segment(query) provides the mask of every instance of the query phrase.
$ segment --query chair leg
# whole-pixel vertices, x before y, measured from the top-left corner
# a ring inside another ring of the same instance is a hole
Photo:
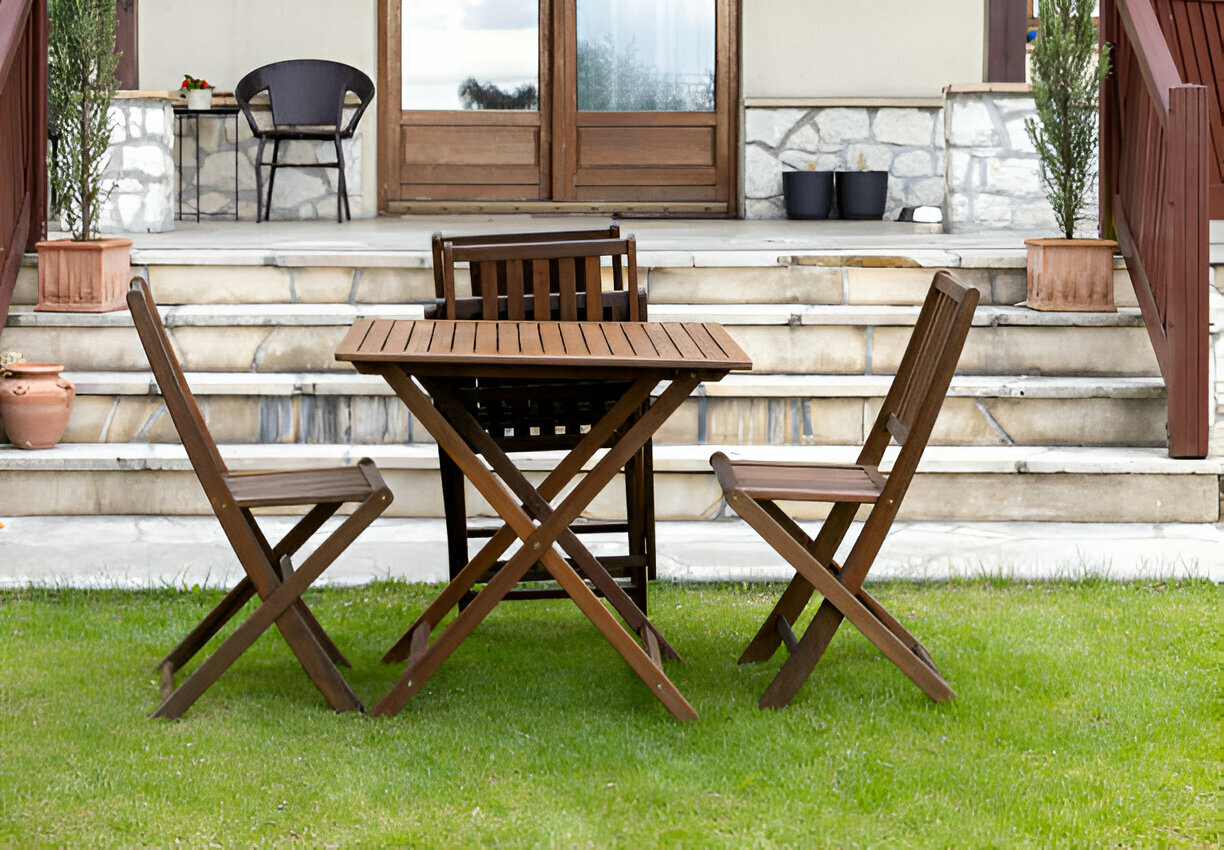
[[[753,502],[786,534],[822,564],[830,564],[857,511],[857,504],[836,503],[815,539],[811,538],[787,515],[771,501]],[[814,591],[812,584],[798,572],[781,596],[755,636],[739,659],[739,664],[760,662],[769,659],[782,643],[776,624],[780,617],[794,624],[808,603]]]
[[[169,664],[172,672],[180,669],[204,647],[208,642],[255,594],[254,587],[248,578],[243,577],[227,594],[201,621],[186,637],[167,654],[157,666],[159,670]]]
[[[454,580],[467,564],[469,560],[469,555],[466,507],[465,480],[461,472],[449,455],[439,446],[439,467],[447,544],[447,554],[450,580]],[[460,610],[472,599],[471,594],[465,594],[459,604]]]
[[[323,503],[315,507],[303,517],[274,548],[270,545],[249,509],[241,509],[248,525],[283,582],[293,570],[290,558],[322,524],[340,508],[341,503]],[[348,668],[352,666],[324,629],[308,606],[301,601],[300,614],[313,633],[316,640],[335,664]]]
[[[830,643],[843,619],[843,613],[825,599],[794,650],[788,657],[757,703],[760,708],[783,708],[791,701],[808,678]]]
[[[257,223],[263,222],[263,157],[266,139],[260,138],[258,141],[257,154],[255,163],[256,179],[256,195]]]
[[[345,167],[341,140],[336,138],[335,143],[338,173],[337,220],[339,224],[344,220],[351,220],[347,190]],[[341,201],[343,205],[344,219],[341,218]]]
[[[784,528],[761,504],[739,491],[731,491],[727,497],[734,510],[818,592],[825,596],[820,609],[795,649],[762,697],[759,706],[779,708],[787,704],[810,675],[843,619],[847,619],[935,702],[940,702],[955,696],[954,691],[932,665],[922,658],[915,647],[906,645],[894,630],[876,614],[827,567],[788,528]],[[819,548],[819,539],[811,548]]]
[[[275,139],[273,148],[272,161],[270,165],[270,169],[266,199],[264,219],[270,221],[271,205],[275,177],[279,166],[279,150],[281,139]]]
[[[391,499],[389,491],[383,486],[368,497],[285,581],[273,585],[259,608],[245,621],[176,689],[162,703],[152,716],[172,718],[180,716],[262,633],[275,623],[305,671],[334,710],[362,710],[362,704],[315,638],[314,633],[301,616],[301,595],[384,509]],[[243,536],[239,525],[231,539],[242,561],[244,552],[251,562],[244,560],[244,568],[271,579],[277,569],[266,559],[257,535]]]
[[[628,555],[638,559],[647,559],[646,563],[631,568],[630,596],[642,613],[647,613],[648,581],[651,577],[650,560],[652,553],[648,537],[647,494],[649,483],[645,469],[645,458],[646,450],[644,446],[625,466],[624,473],[626,507]]]

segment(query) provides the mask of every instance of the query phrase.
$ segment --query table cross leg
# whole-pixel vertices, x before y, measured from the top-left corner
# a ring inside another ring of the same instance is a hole
[[[445,386],[427,382],[426,386],[433,396],[435,404],[473,448],[487,460],[532,518],[542,523],[552,517],[553,509],[548,500],[569,481],[574,464],[566,464],[566,481],[558,480],[548,493],[533,487],[491,436],[473,420],[459,401],[448,393]],[[648,630],[654,634],[664,656],[682,661],[679,654],[567,525],[556,541],[635,632],[641,633]],[[583,455],[593,456],[596,448],[608,443],[604,433],[613,434],[623,421],[620,408],[613,407],[578,445],[584,448]],[[653,387],[654,381],[642,381],[644,385]],[[638,405],[630,405],[630,416]],[[545,484],[551,484],[554,477],[550,475]]]
[[[410,651],[412,633],[423,623],[427,623],[431,631],[489,569],[518,537],[509,526],[503,526],[481,549],[478,553],[381,658],[383,663],[404,661]],[[545,501],[554,498],[581,470],[582,465],[611,437],[622,422],[648,400],[657,380],[638,380],[588,433],[589,441],[584,440],[564,457],[538,488],[538,493]],[[417,402],[415,384],[402,370],[393,367],[380,370],[383,377],[410,409]],[[421,415],[432,418],[438,412],[427,399],[428,408]],[[445,388],[434,387],[435,391],[445,395]],[[460,414],[460,423],[471,418]],[[475,430],[487,438],[483,430],[476,426]],[[627,617],[635,629],[640,627]],[[644,618],[644,614],[638,611],[638,618]]]
[[[631,455],[639,449],[693,389],[699,379],[695,373],[689,381],[675,381],[639,420],[629,428],[562,503],[560,507],[538,527],[483,464],[445,418],[406,375],[386,376],[400,397],[523,542],[522,548],[505,564],[477,596],[424,652],[417,657],[372,713],[394,713],[406,703],[459,644],[522,577],[533,561],[539,560],[669,710],[680,719],[695,719],[697,714],[647,654],[598,601],[569,564],[551,547],[558,537]],[[504,454],[489,461],[499,473],[521,475]],[[621,411],[619,421],[608,423],[615,429],[629,417],[631,411]],[[578,448],[595,443],[590,432]]]

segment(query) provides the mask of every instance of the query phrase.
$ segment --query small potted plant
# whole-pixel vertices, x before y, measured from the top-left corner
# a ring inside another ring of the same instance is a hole
[[[211,102],[213,87],[205,80],[188,75],[184,75],[184,79],[179,90],[184,94],[188,110],[206,110],[211,109]]]
[[[782,173],[783,191],[786,214],[789,219],[808,220],[826,219],[829,215],[833,194],[833,172],[816,170],[815,162],[808,162],[806,170],[792,170]]]
[[[74,312],[101,312],[122,309],[130,271],[130,239],[100,236],[101,209],[112,188],[103,177],[113,126],[108,110],[119,84],[114,74],[119,57],[115,52],[116,7],[113,0],[51,0],[48,6],[49,111],[56,116],[60,142],[52,150],[49,165],[52,188],[71,238],[38,242],[38,301],[35,309]]]
[[[836,176],[836,190],[839,214],[841,219],[868,220],[878,220],[883,218],[887,200],[888,170],[868,170],[866,157],[861,151],[857,158],[857,170],[837,171]]]
[[[1037,119],[1027,119],[1025,128],[1038,154],[1041,182],[1062,237],[1027,239],[1028,307],[1040,310],[1113,311],[1113,255],[1118,244],[1108,239],[1075,238],[1076,226],[1083,221],[1088,194],[1095,176],[1097,156],[1099,88],[1109,69],[1107,49],[1097,54],[1098,34],[1092,19],[1094,0],[1041,0],[1039,11],[1040,30],[1032,55],[1032,87]]]

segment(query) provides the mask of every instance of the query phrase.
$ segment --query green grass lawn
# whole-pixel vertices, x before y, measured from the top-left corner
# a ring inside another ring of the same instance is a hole
[[[739,668],[734,661],[779,591],[774,586],[654,586],[651,616],[687,660],[665,668],[701,716],[689,725],[674,720],[568,601],[501,605],[397,717],[331,713],[274,630],[265,636],[177,722],[146,719],[159,700],[154,664],[220,596],[215,592],[34,590],[0,593],[0,844],[249,846],[288,843],[348,846],[842,847],[1217,846],[1220,775],[1218,588],[1200,581],[1154,586],[1097,582],[1024,585],[996,582],[873,585],[873,593],[925,642],[959,698],[936,706],[850,626],[844,626],[804,689],[784,711],[760,711],[755,704],[781,660]],[[373,705],[401,672],[377,659],[434,594],[434,588],[390,583],[310,593],[311,606],[355,666],[347,676],[367,705]]]

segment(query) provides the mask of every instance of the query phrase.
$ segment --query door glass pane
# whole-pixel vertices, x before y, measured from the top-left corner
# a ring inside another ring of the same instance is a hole
[[[505,109],[538,110],[539,22],[538,0],[402,0],[402,109],[422,110]]]
[[[714,107],[715,25],[715,0],[577,0],[577,91],[579,111],[712,111]]]

